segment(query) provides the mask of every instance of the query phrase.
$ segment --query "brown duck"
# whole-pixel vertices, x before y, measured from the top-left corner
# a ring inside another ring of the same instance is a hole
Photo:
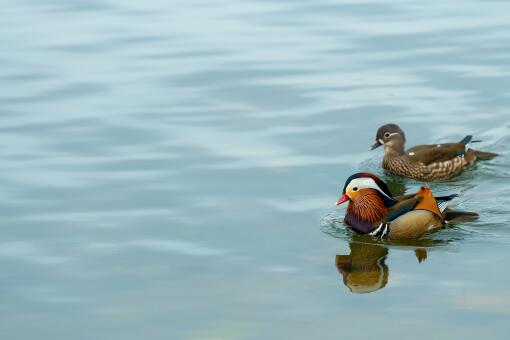
[[[423,181],[429,181],[445,179],[459,174],[465,166],[474,164],[478,160],[486,160],[495,157],[495,153],[479,151],[467,148],[467,144],[472,142],[472,136],[468,135],[458,143],[448,143],[416,146],[407,150],[404,150],[406,139],[403,131],[397,124],[386,124],[378,129],[375,141],[370,150],[372,150],[382,145],[384,146],[384,155],[382,166],[384,169],[394,174]]]
[[[386,184],[374,174],[368,173],[356,173],[348,178],[343,188],[342,195],[336,203],[337,206],[345,202],[349,202],[344,220],[349,227],[358,233],[365,234],[379,238],[398,239],[417,238],[429,231],[441,228],[445,222],[470,221],[477,219],[478,215],[471,212],[455,211],[447,209],[448,201],[457,195],[434,197],[429,187],[421,187],[416,193],[397,197],[392,196]]]

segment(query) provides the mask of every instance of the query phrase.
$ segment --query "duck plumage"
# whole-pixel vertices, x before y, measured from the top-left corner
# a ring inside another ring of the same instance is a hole
[[[429,181],[445,179],[459,174],[466,166],[474,164],[478,160],[491,159],[498,154],[470,149],[466,146],[472,141],[472,136],[467,136],[457,143],[447,143],[428,145],[419,145],[404,151],[406,139],[403,131],[397,124],[386,124],[378,129],[375,142],[371,148],[372,150],[380,146],[384,146],[384,156],[382,165],[385,170],[398,175],[424,181]]]
[[[370,173],[357,173],[350,177],[346,182],[341,196],[336,204],[339,205],[345,202],[349,201],[344,221],[351,228],[357,232],[381,238],[397,239],[412,238],[418,237],[429,231],[442,227],[446,221],[473,220],[477,218],[476,213],[455,211],[447,209],[447,203],[457,195],[435,197],[428,186],[422,187],[414,194],[393,197],[384,182],[375,175]]]

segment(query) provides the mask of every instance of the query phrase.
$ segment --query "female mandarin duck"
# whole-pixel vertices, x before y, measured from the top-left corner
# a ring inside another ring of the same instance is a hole
[[[402,176],[424,181],[429,181],[445,179],[451,177],[460,173],[465,166],[474,164],[477,159],[486,160],[494,157],[498,154],[469,149],[465,146],[472,141],[472,136],[467,136],[458,143],[452,143],[416,146],[404,151],[405,140],[405,135],[401,128],[395,124],[387,124],[378,129],[375,142],[370,149],[372,150],[382,145],[384,146],[384,155],[382,167],[392,173]]]
[[[381,238],[395,239],[416,238],[429,231],[442,227],[445,222],[456,221],[471,221],[477,219],[478,215],[471,212],[455,211],[446,209],[448,202],[457,195],[434,197],[428,186],[422,187],[414,194],[397,197],[392,196],[386,184],[374,174],[368,173],[356,173],[348,178],[343,189],[342,195],[336,203],[337,206],[345,202],[349,201],[344,221],[348,225],[356,232]]]

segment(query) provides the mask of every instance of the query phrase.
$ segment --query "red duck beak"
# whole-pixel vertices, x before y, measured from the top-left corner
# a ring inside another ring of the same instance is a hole
[[[335,206],[337,206],[343,204],[345,202],[350,200],[349,196],[345,194],[343,194],[338,200],[335,204]]]

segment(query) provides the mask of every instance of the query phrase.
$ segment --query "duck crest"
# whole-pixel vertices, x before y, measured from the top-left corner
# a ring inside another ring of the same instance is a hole
[[[347,186],[351,181],[357,178],[371,178],[387,196],[391,197],[392,196],[390,191],[388,187],[385,182],[375,175],[371,173],[365,172],[361,172],[352,175],[347,179],[344,186],[343,190],[344,194],[347,187]]]

